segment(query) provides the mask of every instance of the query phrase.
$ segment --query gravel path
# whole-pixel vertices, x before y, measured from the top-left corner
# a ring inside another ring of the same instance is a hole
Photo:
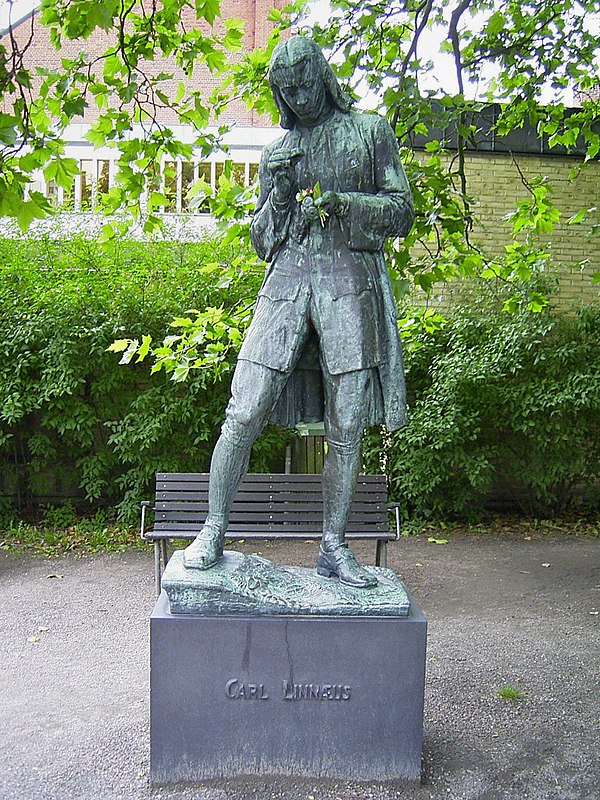
[[[2,694],[2,724],[0,728],[0,799],[7,800],[244,800],[250,798],[293,800],[432,800],[597,800],[600,796],[599,678],[600,674],[600,540],[580,538],[544,539],[452,538],[447,546],[433,544],[414,536],[391,547],[390,566],[400,573],[429,619],[423,785],[411,791],[390,785],[255,779],[208,783],[196,788],[151,790],[148,786],[149,742],[149,617],[154,601],[150,553],[46,560],[0,554],[0,615]],[[278,563],[313,564],[315,544],[263,543],[258,549]],[[497,691],[506,683],[520,688],[526,696],[520,701],[501,700]],[[367,562],[372,558],[371,547],[356,545],[357,555]],[[256,552],[257,544],[239,548]]]

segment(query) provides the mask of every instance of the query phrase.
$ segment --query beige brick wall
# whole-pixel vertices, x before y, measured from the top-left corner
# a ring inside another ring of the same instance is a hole
[[[474,212],[477,218],[472,237],[493,253],[500,253],[511,236],[510,223],[502,219],[514,210],[517,204],[530,196],[521,176],[528,182],[539,176],[548,176],[554,191],[552,198],[562,217],[552,232],[538,237],[539,243],[551,253],[554,263],[559,267],[560,291],[556,302],[563,307],[573,307],[599,298],[599,286],[591,281],[593,273],[600,271],[600,235],[589,236],[590,224],[568,225],[568,219],[581,210],[600,205],[600,163],[596,161],[582,167],[581,158],[533,155],[516,155],[480,152],[466,154],[466,169],[469,194],[475,199]],[[451,289],[439,285],[434,293],[443,303],[450,299]],[[571,178],[572,171],[578,172],[575,177]],[[425,157],[419,153],[418,158]]]

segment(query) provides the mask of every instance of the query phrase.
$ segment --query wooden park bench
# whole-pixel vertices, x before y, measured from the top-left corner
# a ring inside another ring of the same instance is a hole
[[[322,533],[322,476],[317,474],[247,474],[237,493],[232,506],[226,540],[257,539],[281,539],[320,540]],[[201,529],[208,510],[208,473],[157,473],[156,478],[156,496],[154,505],[146,500],[142,504],[141,531],[142,540],[154,542],[155,582],[159,594],[162,572],[169,558],[168,544],[171,539],[194,539]],[[400,521],[398,504],[388,505],[385,475],[359,475],[347,529],[347,539],[375,540],[376,544],[376,566],[386,566],[388,541],[398,539],[400,535]],[[155,517],[153,526],[146,531],[146,512],[153,508]],[[395,531],[390,530],[388,513],[395,510]]]

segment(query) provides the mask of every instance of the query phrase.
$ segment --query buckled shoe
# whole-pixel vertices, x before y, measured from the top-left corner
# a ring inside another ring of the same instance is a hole
[[[345,545],[340,545],[331,551],[326,551],[320,546],[317,562],[317,574],[326,578],[337,577],[342,584],[359,588],[370,588],[377,585],[377,578],[360,565],[356,560],[351,550]]]

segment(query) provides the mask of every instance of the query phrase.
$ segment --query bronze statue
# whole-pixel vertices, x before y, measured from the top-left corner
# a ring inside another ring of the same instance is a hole
[[[328,448],[323,475],[323,536],[317,561],[317,573],[360,588],[376,585],[374,576],[358,564],[345,541],[345,529],[361,461],[361,439],[365,427],[383,423],[392,431],[405,424],[406,409],[404,375],[395,306],[383,254],[386,238],[405,236],[413,221],[412,196],[400,161],[396,139],[387,121],[378,115],[353,112],[320,48],[310,38],[294,37],[275,48],[268,76],[286,134],[263,150],[259,172],[260,194],[251,226],[252,245],[268,265],[252,322],[240,352],[223,427],[212,456],[208,516],[200,534],[184,552],[185,567],[208,569],[222,556],[230,506],[247,468],[251,446],[268,420],[291,428],[300,422],[324,421]]]

